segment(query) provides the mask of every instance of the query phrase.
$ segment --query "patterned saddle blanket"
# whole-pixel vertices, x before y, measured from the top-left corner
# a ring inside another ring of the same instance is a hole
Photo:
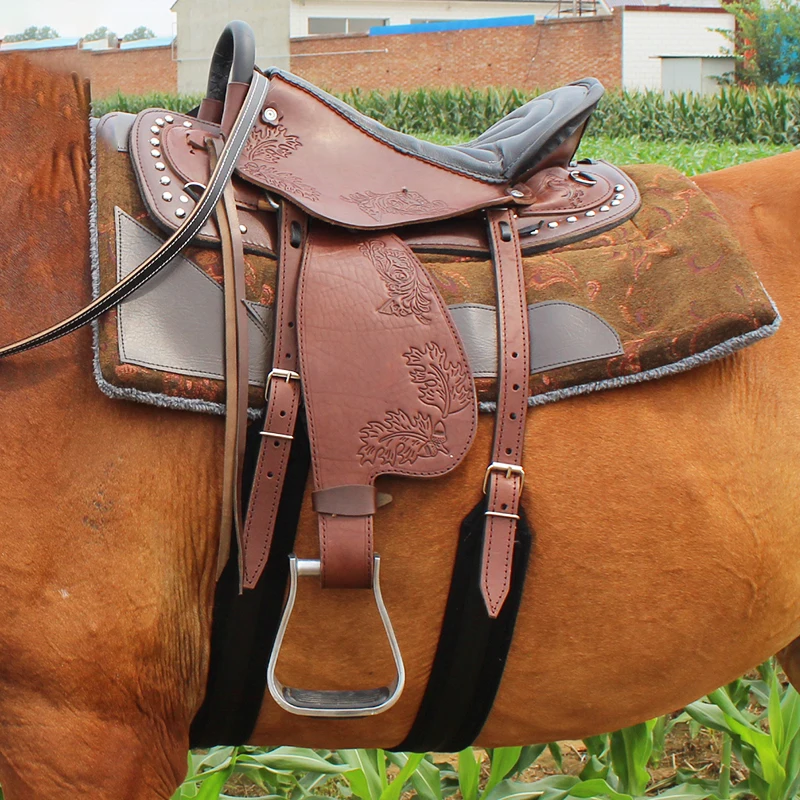
[[[524,257],[524,267],[531,334],[529,405],[537,405],[596,390],[616,387],[669,375],[714,360],[774,332],[781,320],[736,238],[711,202],[690,179],[665,166],[637,165],[624,169],[641,194],[642,206],[630,220],[594,237]],[[212,413],[224,413],[224,321],[221,256],[217,248],[199,243],[183,252],[167,271],[96,322],[95,373],[99,387],[109,396],[173,408]],[[94,135],[93,209],[95,220],[93,279],[96,294],[115,284],[162,244],[167,235],[145,208],[127,150],[127,132],[135,117],[119,113],[105,118]],[[495,408],[497,366],[496,301],[492,262],[484,253],[436,254],[421,225],[417,246],[411,245],[449,309],[465,347],[483,412]],[[272,349],[276,264],[268,234],[261,246],[253,243],[245,254],[250,351],[250,407],[253,414],[263,407],[267,367]],[[415,274],[410,266],[395,262],[390,269],[391,302],[405,303],[414,296]],[[580,184],[559,186],[567,207],[585,202]]]

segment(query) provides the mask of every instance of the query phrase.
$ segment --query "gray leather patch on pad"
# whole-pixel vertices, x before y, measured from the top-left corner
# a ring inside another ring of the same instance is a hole
[[[163,271],[118,306],[118,330],[121,361],[153,369],[191,376],[222,380],[224,376],[224,304],[222,287],[184,256],[177,256]],[[162,241],[119,208],[115,208],[115,219],[118,263],[117,278],[121,280],[161,246]],[[249,379],[251,384],[264,385],[267,359],[271,357],[273,330],[272,309],[248,301]]]
[[[592,311],[574,304],[556,301],[528,305],[531,346],[531,374],[583,362],[623,354],[620,339],[612,327]],[[497,319],[496,311],[492,306],[480,304],[458,304],[449,307],[453,319],[462,337],[473,374],[477,377],[496,377],[498,368]]]
[[[224,380],[224,311],[222,287],[186,258],[178,256],[167,268],[118,307],[118,327],[121,361],[152,369],[218,380]],[[623,354],[619,337],[610,325],[592,311],[572,303],[550,301],[530,305],[528,309],[531,335],[531,374],[569,365]],[[494,307],[480,304],[459,304],[448,307],[463,341],[471,368],[475,377],[495,377],[497,373],[497,315]],[[162,245],[161,240],[118,207],[115,211],[119,279],[123,278]],[[274,320],[271,308],[247,301],[249,320],[249,376],[251,384],[263,386],[272,349]]]

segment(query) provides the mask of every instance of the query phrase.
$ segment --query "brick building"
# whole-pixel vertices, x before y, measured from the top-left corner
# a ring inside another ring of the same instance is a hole
[[[130,43],[84,43],[76,39],[0,44],[0,55],[23,50],[29,58],[51,68],[73,71],[91,79],[96,99],[120,92],[128,94],[203,91],[211,52],[222,25],[232,16],[247,20],[255,29],[259,66],[280,65],[332,91],[462,86],[487,86],[547,89],[589,75],[599,78],[607,87],[715,90],[714,73],[727,69],[719,54],[727,42],[718,29],[733,29],[733,17],[714,0],[671,0],[671,5],[656,4],[661,0],[626,0],[636,5],[609,5],[623,0],[421,0],[232,0],[223,8],[212,0],[176,0],[173,6],[178,22],[178,36]]]

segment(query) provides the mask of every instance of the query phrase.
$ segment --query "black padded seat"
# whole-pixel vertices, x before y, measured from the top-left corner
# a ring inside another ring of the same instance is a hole
[[[512,183],[524,178],[586,122],[604,93],[603,85],[595,78],[585,78],[541,95],[507,115],[474,140],[462,145],[444,146],[421,140],[407,134],[392,130],[303,79],[273,67],[265,73],[270,77],[276,76],[310,93],[369,134],[401,152],[458,172],[493,183]]]

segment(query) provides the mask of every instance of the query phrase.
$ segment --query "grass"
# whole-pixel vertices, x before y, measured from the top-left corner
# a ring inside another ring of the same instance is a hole
[[[680,140],[668,141],[658,141],[646,140],[636,136],[624,137],[610,137],[602,135],[584,137],[577,157],[602,159],[618,165],[641,163],[659,163],[671,166],[689,175],[704,173],[793,150],[792,145],[778,145],[752,142],[736,143],[730,141],[699,143]],[[423,138],[445,146],[466,142],[469,137],[458,137],[432,132],[418,135]]]

